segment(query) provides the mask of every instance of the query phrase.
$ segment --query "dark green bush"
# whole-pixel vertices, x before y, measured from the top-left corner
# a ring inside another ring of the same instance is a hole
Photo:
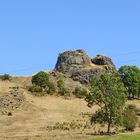
[[[128,131],[134,131],[135,128],[138,122],[137,113],[137,109],[135,105],[129,105],[125,108],[124,113],[123,125],[127,132]]]
[[[38,73],[32,77],[32,84],[35,86],[30,87],[29,91],[30,90],[33,94],[33,92],[39,93],[37,92],[43,92],[42,95],[47,92],[47,93],[51,94],[55,92],[56,92],[56,88],[53,82],[51,80],[50,82],[49,76],[50,75],[45,72],[42,71]]]
[[[76,97],[81,98],[85,98],[87,94],[87,90],[85,89],[86,88],[76,87],[74,92],[73,93]]]
[[[32,77],[32,83],[40,87],[45,88],[46,88],[49,82],[49,74],[48,74],[45,72],[42,71],[38,73]]]
[[[11,78],[12,77],[8,74],[3,74],[5,75],[0,75],[0,79],[3,80],[10,80]]]

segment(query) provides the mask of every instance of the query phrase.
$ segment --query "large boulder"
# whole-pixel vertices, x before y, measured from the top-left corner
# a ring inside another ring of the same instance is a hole
[[[67,72],[69,73],[81,68],[88,66],[91,64],[91,60],[90,59],[83,50],[77,50],[75,51],[67,51],[60,54],[58,58],[57,63],[55,67],[55,70],[63,73],[67,73]]]
[[[115,66],[112,61],[112,59],[102,55],[98,55],[92,59],[91,60],[93,64],[100,65],[111,65],[115,67]]]
[[[98,76],[104,72],[114,72],[116,70],[115,66],[110,58],[107,57],[102,55],[97,55],[95,58],[91,59],[86,55],[85,51],[81,50],[78,50],[74,51],[68,51],[64,52],[59,55],[57,63],[55,67],[55,71],[62,72],[60,73],[66,74],[70,74],[70,76],[74,81],[78,81],[83,84],[89,84],[91,80],[94,76]]]

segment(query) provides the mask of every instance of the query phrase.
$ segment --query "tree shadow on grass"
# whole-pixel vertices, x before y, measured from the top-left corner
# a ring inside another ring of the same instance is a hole
[[[101,131],[102,132],[96,132],[90,133],[86,133],[86,135],[91,136],[113,136],[119,134],[115,132],[111,132],[109,133]]]

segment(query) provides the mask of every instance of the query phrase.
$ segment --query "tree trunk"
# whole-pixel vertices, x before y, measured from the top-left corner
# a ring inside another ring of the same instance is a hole
[[[108,122],[108,125],[107,134],[110,134],[111,132],[111,117]]]
[[[110,132],[111,124],[109,122],[108,125],[107,134],[111,133]]]
[[[131,93],[129,91],[128,95],[128,99],[131,100]]]
[[[134,100],[135,97],[135,94],[133,92],[132,96]]]
[[[140,98],[140,94],[138,92],[138,100]]]

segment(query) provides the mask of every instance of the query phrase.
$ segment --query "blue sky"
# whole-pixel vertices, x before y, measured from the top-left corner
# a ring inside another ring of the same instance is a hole
[[[54,68],[57,58],[58,54],[63,51],[68,50],[84,49],[91,58],[97,54],[103,54],[111,57],[118,68],[122,65],[126,64],[129,65],[135,65],[140,66],[140,0],[0,0],[0,65],[0,74],[7,73],[14,75],[30,75],[38,71],[43,70],[49,70]]]

